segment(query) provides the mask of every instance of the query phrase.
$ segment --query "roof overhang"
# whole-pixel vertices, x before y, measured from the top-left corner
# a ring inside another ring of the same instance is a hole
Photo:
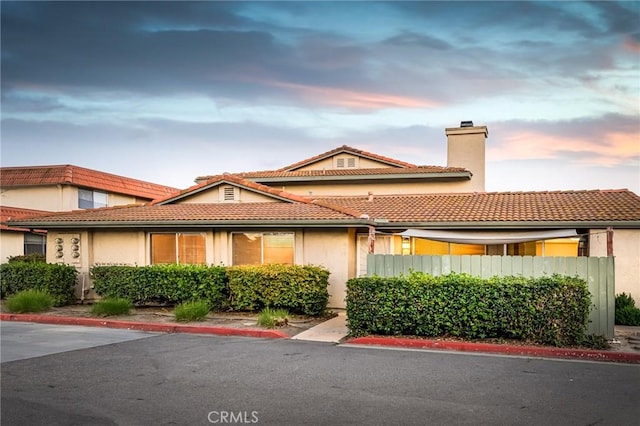
[[[569,229],[573,228],[592,229],[603,229],[610,227],[621,229],[640,229],[640,221],[510,221],[462,222],[394,222],[390,221],[387,223],[378,222],[378,230],[392,230],[396,231],[410,229],[443,229],[450,230],[463,229],[468,230],[472,229],[479,230],[516,230],[539,229]]]
[[[396,181],[443,180],[468,180],[472,178],[472,173],[468,171],[462,172],[424,173],[408,173],[386,174],[350,175],[324,175],[302,176],[253,177],[246,176],[243,178],[262,184],[272,184],[276,183],[280,184],[315,183],[321,183],[325,184],[355,181],[382,182],[387,182],[390,180]]]
[[[508,244],[562,238],[578,237],[578,235],[575,229],[567,229],[528,231],[481,231],[441,230],[413,229],[408,229],[398,235],[406,237],[411,237],[427,239],[435,241],[463,244],[478,244],[482,245],[501,244]]]

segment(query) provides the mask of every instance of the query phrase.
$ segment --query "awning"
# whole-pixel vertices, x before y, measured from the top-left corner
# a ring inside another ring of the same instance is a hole
[[[578,235],[575,229],[570,229],[539,231],[463,231],[409,229],[399,234],[400,236],[422,238],[437,241],[464,244],[475,244],[484,245],[505,244],[561,238],[577,237]]]

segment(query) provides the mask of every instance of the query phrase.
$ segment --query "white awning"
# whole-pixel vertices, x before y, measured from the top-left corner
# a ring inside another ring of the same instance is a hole
[[[578,235],[575,229],[550,230],[542,231],[468,231],[436,230],[408,229],[398,235],[402,235],[400,236],[422,238],[437,241],[464,244],[477,244],[482,245],[505,244],[561,238],[577,237]]]

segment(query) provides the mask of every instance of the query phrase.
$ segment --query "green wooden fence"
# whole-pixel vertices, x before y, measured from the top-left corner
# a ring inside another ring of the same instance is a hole
[[[368,254],[367,259],[367,276],[376,275],[386,277],[407,274],[414,270],[436,275],[455,273],[464,273],[485,278],[497,276],[521,275],[527,277],[538,277],[546,275],[558,274],[568,276],[578,276],[586,281],[592,297],[593,306],[589,316],[588,333],[602,335],[610,339],[614,337],[615,291],[614,257],[572,257],[494,256],[462,255],[425,256],[382,255]]]

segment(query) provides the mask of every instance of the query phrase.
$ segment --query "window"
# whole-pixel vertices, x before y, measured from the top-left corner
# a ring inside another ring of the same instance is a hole
[[[204,234],[198,233],[155,233],[151,235],[151,264],[206,264],[205,249],[205,238]]]
[[[24,233],[24,255],[35,254],[46,254],[46,236],[44,235]]]
[[[103,192],[84,189],[78,188],[78,208],[83,209],[88,209],[104,207],[108,207],[107,193]]]
[[[277,263],[292,265],[294,262],[294,233],[232,233],[232,265],[253,265]]]

